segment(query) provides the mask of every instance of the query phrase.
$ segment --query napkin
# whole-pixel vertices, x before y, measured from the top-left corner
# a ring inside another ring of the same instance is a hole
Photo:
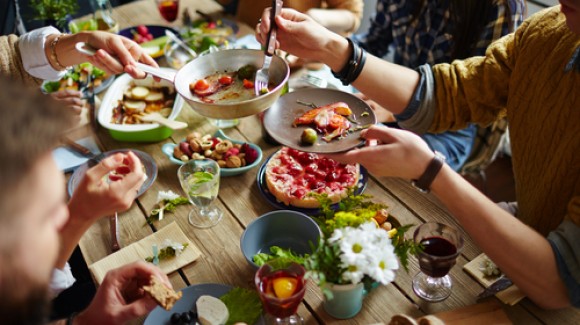
[[[477,280],[481,284],[485,287],[489,287],[499,277],[488,277],[484,276],[483,272],[479,270],[480,264],[488,257],[483,253],[468,263],[464,265],[463,269]],[[511,306],[515,305],[525,297],[525,295],[516,285],[512,285],[506,289],[495,294],[496,297],[502,302]]]
[[[66,173],[72,171],[85,162],[89,159],[87,157],[71,149],[66,146],[62,146],[53,150],[52,154],[53,158],[56,162],[59,169]],[[89,149],[92,153],[97,154],[102,153],[99,149],[92,136],[88,136],[90,137],[82,138],[75,142]]]
[[[164,273],[168,274],[194,261],[201,256],[201,251],[192,243],[175,222],[173,222],[156,232],[90,265],[89,268],[95,280],[100,284],[103,280],[106,273],[110,270],[139,260],[143,261],[148,257],[153,256],[152,247],[155,243],[160,247],[167,238],[175,242],[188,244],[181,254],[173,258],[161,260],[158,266]]]

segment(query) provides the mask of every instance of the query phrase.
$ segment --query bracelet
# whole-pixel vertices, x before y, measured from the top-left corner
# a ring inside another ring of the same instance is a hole
[[[348,85],[357,79],[361,72],[366,61],[366,51],[359,46],[348,37],[347,40],[353,49],[352,53],[349,59],[341,71],[337,73],[332,71],[333,76],[341,81],[344,86]]]
[[[50,56],[53,62],[57,67],[57,68],[61,70],[66,70],[71,68],[67,67],[61,64],[58,59],[56,52],[56,46],[58,43],[60,39],[64,34],[60,34],[51,42],[50,47]]]

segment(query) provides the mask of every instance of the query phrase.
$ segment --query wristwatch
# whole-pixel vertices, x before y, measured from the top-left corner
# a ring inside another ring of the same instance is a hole
[[[439,151],[434,151],[435,155],[431,161],[422,175],[417,179],[411,181],[411,184],[420,191],[424,193],[429,193],[431,184],[443,166],[445,162],[445,157]]]

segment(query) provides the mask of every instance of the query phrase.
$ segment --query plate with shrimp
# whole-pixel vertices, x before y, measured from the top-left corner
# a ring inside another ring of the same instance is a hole
[[[273,138],[280,143],[291,148],[307,152],[320,153],[334,153],[346,151],[364,144],[364,140],[360,138],[360,132],[377,123],[376,117],[370,106],[362,100],[352,94],[338,90],[313,88],[314,89],[301,89],[286,94],[278,99],[275,104],[266,111],[264,117],[264,127]]]

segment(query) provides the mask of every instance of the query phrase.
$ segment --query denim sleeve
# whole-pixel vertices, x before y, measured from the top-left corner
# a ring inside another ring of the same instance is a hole
[[[420,80],[408,105],[402,113],[395,115],[400,127],[414,132],[420,134],[426,133],[433,121],[436,107],[434,83],[434,79],[432,70],[430,64],[425,64],[418,67],[417,71],[420,73]]]
[[[554,252],[560,275],[567,288],[570,300],[573,306],[580,309],[580,227],[569,220],[565,220],[561,225],[547,236]]]

